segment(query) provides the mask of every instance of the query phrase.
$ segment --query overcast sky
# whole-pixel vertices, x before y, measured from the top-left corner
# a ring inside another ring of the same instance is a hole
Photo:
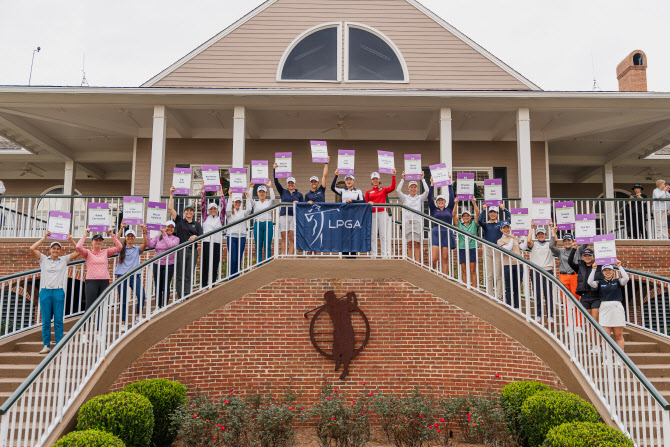
[[[93,0],[0,0],[0,12],[3,18],[0,30],[0,85],[27,85],[33,49],[39,46],[43,49],[36,55],[32,78],[32,85],[80,85],[82,77],[82,57],[86,56],[86,76],[90,86],[138,86],[260,4],[261,0],[234,1],[230,0],[119,0],[106,2]],[[648,86],[650,91],[670,91],[670,59],[668,25],[670,3],[665,0],[566,0],[559,2],[480,0],[423,0],[422,3],[509,65],[545,90],[592,90],[594,71],[601,90],[618,90],[615,70],[617,64],[634,49],[644,50],[648,57]]]

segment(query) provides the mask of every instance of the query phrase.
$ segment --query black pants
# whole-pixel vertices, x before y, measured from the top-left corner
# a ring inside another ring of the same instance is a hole
[[[176,255],[176,280],[175,285],[178,297],[187,296],[191,294],[192,278],[194,268],[194,265],[197,265],[198,253],[195,246],[192,245],[180,250]]]
[[[157,307],[161,307],[169,301],[169,298],[171,286],[171,282],[174,274],[175,268],[174,264],[170,265],[159,265],[155,263],[153,265],[153,272],[155,287],[155,292],[157,303]]]
[[[212,260],[212,269],[211,267],[213,281],[217,281],[218,277],[219,267],[221,259],[221,243],[216,243],[204,242],[202,245],[202,257],[201,284],[202,287],[207,287],[210,283],[209,279],[210,271],[209,265],[210,255],[210,243],[213,247]]]
[[[554,315],[553,304],[552,283],[545,277],[538,272],[533,271],[533,285],[535,293],[536,303],[536,317],[542,318],[543,314],[542,303],[543,305],[543,291],[546,305],[549,315],[552,319]],[[551,275],[553,275],[553,270],[546,270]]]
[[[106,279],[87,279],[85,282],[86,310],[87,309],[91,308],[95,302],[102,293],[110,284],[110,280]],[[100,318],[101,317],[97,318],[96,329],[99,330],[100,326]]]
[[[512,306],[517,309],[520,309],[519,302],[519,284],[520,278],[517,265],[505,265],[504,268],[505,293],[506,301],[507,305]]]

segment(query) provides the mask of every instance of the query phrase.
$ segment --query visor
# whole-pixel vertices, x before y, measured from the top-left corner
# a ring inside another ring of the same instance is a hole
[[[309,180],[310,182],[313,181],[317,181],[317,182],[319,181],[318,177],[314,176],[312,176],[312,178],[311,176]]]

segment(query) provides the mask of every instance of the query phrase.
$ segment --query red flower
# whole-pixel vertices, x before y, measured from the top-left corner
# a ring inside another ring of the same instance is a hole
[[[212,437],[212,439],[216,441],[216,437]]]
[[[335,417],[331,417],[331,421],[334,421],[335,419]]]
[[[476,423],[472,423],[473,426],[476,426]]]
[[[193,418],[197,418],[198,417],[196,413],[195,415],[194,413]]]
[[[300,407],[300,410],[303,410],[304,408],[305,407]]]
[[[366,382],[362,382],[362,385],[365,386],[366,384]]]
[[[423,418],[423,417],[420,413],[419,418]]]
[[[364,416],[365,413],[363,412],[362,411],[361,416]]]
[[[431,429],[434,427],[431,425],[430,424],[428,428]]]
[[[225,426],[221,426],[220,430],[221,428],[221,431],[225,431]]]
[[[373,395],[372,391],[371,393],[370,391],[369,396],[372,397]]]
[[[441,433],[441,430],[439,429],[436,431],[439,433]]]
[[[443,418],[440,419],[441,422],[445,422],[445,419]]]
[[[294,408],[292,407],[287,408],[290,410],[291,410]]]

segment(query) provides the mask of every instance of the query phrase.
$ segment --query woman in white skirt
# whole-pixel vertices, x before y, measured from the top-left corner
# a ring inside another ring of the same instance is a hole
[[[629,282],[629,276],[622,266],[621,261],[617,260],[616,264],[621,274],[621,278],[615,278],[615,273],[612,265],[608,264],[602,267],[602,273],[605,279],[594,280],[597,266],[595,261],[593,264],[591,272],[588,279],[589,286],[598,290],[601,303],[600,305],[599,322],[607,334],[613,338],[623,351],[624,345],[623,329],[626,323],[625,312],[623,305],[623,287]]]

